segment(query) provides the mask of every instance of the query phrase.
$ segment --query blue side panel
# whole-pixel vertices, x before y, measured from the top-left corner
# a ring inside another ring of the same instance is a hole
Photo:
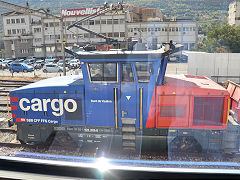
[[[119,99],[119,84],[115,83],[90,83],[88,76],[88,73],[86,64],[81,64],[82,71],[85,82],[85,109],[86,125],[89,126],[102,126],[115,127],[115,89],[116,87],[117,95],[117,99]],[[119,102],[116,103],[119,104]]]
[[[162,59],[162,62],[160,66],[160,70],[159,75],[157,79],[157,83],[155,84],[159,85],[162,85],[164,83],[164,79],[166,71],[168,60],[169,57],[166,57]]]
[[[85,96],[86,114],[86,125],[93,126],[109,126],[114,127],[115,125],[115,118],[114,107],[115,102],[114,95],[114,88],[117,88],[117,86],[112,84],[105,85],[103,84],[96,84],[98,85],[93,84],[92,85],[86,86]]]
[[[32,84],[27,87],[20,88],[10,92],[10,97],[15,100],[11,101],[13,120],[16,123],[25,123],[48,124],[55,124],[78,125],[85,125],[85,117],[84,90],[84,84],[74,81],[76,82],[66,86],[56,86],[48,87],[50,86],[43,87],[37,84]]]
[[[143,116],[142,114],[143,120],[143,127],[147,126],[146,125],[147,119],[148,116],[151,103],[153,94],[157,79],[157,77],[162,75],[162,77],[160,78],[164,79],[165,73],[164,74],[160,74],[162,71],[161,67],[162,68],[165,66],[161,65],[164,63],[165,59],[159,59],[159,61],[155,61],[153,67],[153,74],[150,78],[150,79],[149,83],[138,83],[137,91],[138,95],[136,96],[140,97],[140,88],[142,88],[142,92],[143,98],[142,100],[143,104]],[[140,106],[138,102],[138,111],[140,108]],[[137,113],[140,114],[140,112]]]

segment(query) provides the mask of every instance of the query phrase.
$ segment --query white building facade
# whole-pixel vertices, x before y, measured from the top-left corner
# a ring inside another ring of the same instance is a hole
[[[240,24],[240,2],[239,0],[235,0],[235,1],[229,4],[228,19],[228,24],[231,25],[239,26]]]
[[[2,15],[4,34],[4,43],[6,51],[6,57],[19,57],[36,56],[34,57],[62,56],[61,49],[61,41],[62,43],[60,32],[61,28],[63,27],[66,46],[71,46],[75,44],[82,45],[90,43],[99,43],[104,42],[107,40],[74,27],[67,31],[67,27],[75,22],[83,19],[87,16],[101,9],[101,7],[97,7],[95,8],[87,8],[62,10],[61,14],[63,18],[63,25],[62,27],[58,19],[44,17],[42,18],[31,15],[11,13],[6,13]],[[190,20],[172,20],[156,18],[151,18],[144,22],[132,22],[129,14],[125,14],[122,10],[117,12],[107,13],[102,15],[81,23],[80,25],[85,28],[111,38],[116,39],[120,42],[122,42],[135,39],[140,40],[150,49],[153,41],[158,44],[172,40],[177,43],[183,43],[186,49],[190,50],[195,47],[197,40],[197,22]],[[16,23],[17,19],[20,19],[20,23]],[[21,21],[22,18],[26,19]]]
[[[197,24],[196,22],[191,20],[177,19],[172,19],[174,20],[156,21],[144,22],[132,23],[128,23],[127,28],[128,26],[128,36],[141,41],[147,45],[147,47],[152,47],[153,43],[161,44],[163,43],[170,42],[171,39],[174,43],[179,43],[183,45],[185,50],[192,50],[196,45],[198,34],[197,28]]]

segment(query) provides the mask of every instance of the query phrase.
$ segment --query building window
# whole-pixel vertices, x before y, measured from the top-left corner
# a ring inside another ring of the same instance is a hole
[[[49,25],[50,27],[54,27],[54,23],[52,22],[50,22]]]
[[[57,52],[61,52],[61,46],[57,46]]]
[[[107,19],[107,24],[112,24],[112,19]]]
[[[100,20],[95,20],[95,24],[97,25],[100,24]]]
[[[89,25],[94,25],[94,20],[89,20]]]
[[[41,28],[34,28],[34,33],[40,33],[41,32]]]
[[[44,23],[44,27],[48,27],[48,23]]]
[[[188,50],[188,43],[183,43],[184,47],[184,50]]]
[[[17,29],[17,33],[20,34],[21,34],[22,30],[21,32],[21,29]]]
[[[112,37],[112,33],[107,33],[108,35],[108,37]]]
[[[23,54],[30,52],[29,51],[28,49],[27,49],[23,49],[19,51]]]
[[[101,20],[101,24],[106,24],[106,20]]]
[[[94,34],[90,34],[90,38],[95,38],[95,35]]]
[[[50,39],[49,35],[45,35],[45,40],[50,40]]]
[[[16,23],[20,23],[20,19],[16,19]]]
[[[60,39],[60,35],[55,35],[56,40],[57,39]]]
[[[124,24],[125,23],[125,19],[120,19],[120,24]]]
[[[11,30],[7,30],[9,36],[10,34],[11,36]]]
[[[114,32],[114,37],[119,37],[119,32]]]
[[[51,52],[51,48],[50,47],[46,47],[46,50],[47,52]]]
[[[8,24],[10,24],[10,19],[7,19],[6,22]]]
[[[28,39],[21,39],[20,42],[23,43],[28,43]]]
[[[59,22],[55,22],[55,27],[59,27]]]
[[[84,38],[89,38],[89,33],[84,33]]]
[[[22,34],[26,34],[26,29],[22,29]]]
[[[21,18],[21,23],[25,23],[25,19],[23,18]]]
[[[14,24],[15,24],[15,19],[11,19],[11,23]]]
[[[35,48],[35,52],[37,53],[41,53],[42,52],[42,48]]]
[[[54,40],[55,39],[55,35],[50,35],[50,40]]]
[[[12,34],[16,34],[16,29],[12,29]]]
[[[41,38],[37,38],[33,40],[36,42],[41,42],[43,40]]]
[[[118,19],[114,19],[113,22],[113,24],[119,24],[119,23]]]
[[[120,32],[120,37],[125,37],[125,32]]]

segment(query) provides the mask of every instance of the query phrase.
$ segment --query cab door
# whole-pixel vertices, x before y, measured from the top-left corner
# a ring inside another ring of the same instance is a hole
[[[135,125],[138,124],[137,117],[137,85],[134,77],[133,68],[133,64],[131,63],[121,63],[121,74],[120,95],[121,93],[120,102],[120,117],[123,125],[125,120],[126,121],[134,123]]]

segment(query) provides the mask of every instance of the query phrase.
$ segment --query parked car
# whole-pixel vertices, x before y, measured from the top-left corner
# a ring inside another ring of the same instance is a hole
[[[63,60],[59,60],[57,64],[57,65],[62,66],[63,66]],[[65,58],[66,67],[69,67],[69,61],[66,59]]]
[[[70,61],[69,65],[71,69],[75,69],[80,67],[80,61],[78,59],[74,59]]]
[[[12,61],[3,61],[2,64],[2,69],[8,69]]]
[[[28,65],[32,65],[33,63],[33,62],[29,60],[25,60],[22,62]]]
[[[61,71],[63,72],[63,63],[58,65]],[[66,67],[66,71],[69,71],[69,69],[66,65],[65,69]]]
[[[45,58],[45,63],[48,64],[53,64],[58,62],[58,59],[53,57],[49,57]]]
[[[46,73],[47,73],[62,72],[63,70],[56,64],[45,64],[42,69],[43,72]]]
[[[42,68],[44,64],[44,60],[37,60],[33,65],[35,69],[41,69]]]
[[[17,59],[12,62],[16,63],[23,63],[24,59]]]
[[[23,72],[27,73],[25,72],[30,72],[34,71],[34,70],[33,66],[25,64],[26,63],[12,63],[9,68],[9,70],[11,73],[16,72]]]

